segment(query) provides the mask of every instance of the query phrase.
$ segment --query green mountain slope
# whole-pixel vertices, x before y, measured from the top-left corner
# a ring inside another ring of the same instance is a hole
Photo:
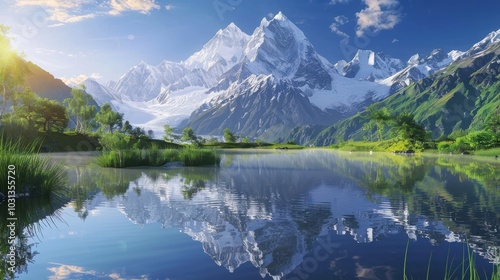
[[[379,102],[380,106],[387,108],[392,115],[408,112],[414,114],[417,122],[425,126],[426,130],[430,131],[434,139],[445,136],[458,129],[469,130],[479,130],[485,128],[485,121],[488,117],[500,103],[500,44],[496,43],[480,53],[457,60],[445,69],[407,87]],[[370,139],[371,132],[363,129],[363,125],[368,121],[365,117],[366,112],[361,112],[322,131],[309,143],[316,145],[330,145],[342,140],[352,139],[357,140]],[[389,134],[386,128],[385,135]]]

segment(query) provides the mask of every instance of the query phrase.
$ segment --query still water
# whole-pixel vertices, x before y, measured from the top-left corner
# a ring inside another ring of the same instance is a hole
[[[432,279],[444,279],[445,272],[462,279],[462,263],[470,257],[481,276],[490,275],[500,260],[500,163],[459,156],[427,157],[417,156],[411,157],[387,154],[345,153],[322,150],[299,151],[225,151],[220,167],[213,166],[196,168],[172,167],[165,169],[101,169],[71,155],[55,155],[55,160],[67,159],[69,189],[66,200],[42,202],[44,210],[34,214],[20,241],[20,258],[16,275],[20,279],[316,279],[403,279],[406,253],[406,276],[424,280],[428,272]]]

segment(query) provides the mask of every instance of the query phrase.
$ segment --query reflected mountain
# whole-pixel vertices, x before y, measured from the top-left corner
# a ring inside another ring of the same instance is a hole
[[[203,249],[217,264],[232,272],[243,264],[249,262],[258,269],[263,277],[269,275],[277,279],[292,272],[313,249],[318,240],[333,232],[339,235],[350,235],[356,242],[365,243],[384,239],[396,234],[405,233],[410,239],[427,238],[433,245],[445,242],[467,242],[476,251],[491,261],[499,261],[499,238],[500,193],[494,185],[499,176],[498,165],[489,168],[489,173],[483,173],[488,166],[469,167],[435,158],[413,156],[352,154],[313,150],[295,152],[250,152],[232,151],[224,154],[221,168],[208,167],[160,169],[71,169],[73,181],[73,206],[83,219],[89,211],[103,203],[116,206],[131,222],[140,225],[158,223],[167,228],[178,228],[195,240],[201,242]]]

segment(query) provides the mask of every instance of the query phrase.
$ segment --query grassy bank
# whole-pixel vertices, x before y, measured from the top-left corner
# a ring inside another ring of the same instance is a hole
[[[213,144],[203,144],[203,147],[207,148],[228,149],[283,149],[304,149],[305,147],[303,146],[290,143],[283,144],[271,143],[217,143]]]
[[[0,137],[0,182],[2,182],[0,190],[4,195],[8,195],[9,190],[15,190],[17,194],[28,194],[31,196],[48,196],[52,194],[57,194],[62,192],[55,190],[61,190],[64,186],[64,172],[61,164],[56,164],[51,162],[46,158],[37,154],[40,146],[40,141],[33,142],[25,146],[21,140],[14,142],[5,140],[5,137]]]
[[[219,165],[221,158],[218,152],[212,149],[196,149],[192,148],[176,149],[160,149],[156,147],[152,147],[154,148],[141,150],[137,149],[120,151],[106,151],[96,159],[96,164],[102,167],[124,168],[128,167],[149,166],[159,167],[171,162],[181,162],[186,166]]]

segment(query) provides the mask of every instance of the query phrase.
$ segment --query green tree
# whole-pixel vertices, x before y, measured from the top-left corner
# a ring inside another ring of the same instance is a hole
[[[367,107],[365,111],[366,112],[366,116],[365,118],[375,123],[377,130],[378,139],[380,142],[383,138],[383,134],[385,127],[392,118],[387,108],[383,107],[382,109],[378,103],[376,103]]]
[[[489,115],[486,121],[486,125],[488,129],[492,131],[494,134],[498,135],[500,132],[500,106],[497,106],[493,112]]]
[[[236,142],[236,138],[233,133],[232,133],[230,129],[226,128],[225,130],[224,128],[223,134],[224,132],[224,136],[225,142],[229,142],[232,143]]]
[[[250,139],[248,138],[250,137],[246,137],[242,138],[241,142],[242,140],[242,143],[251,143]]]
[[[50,100],[46,98],[38,98],[35,107],[35,112],[39,114],[40,117],[38,122],[38,126],[44,131],[57,131],[61,132],[67,127],[69,119],[65,107],[61,105],[58,101],[54,100]]]
[[[31,89],[26,89],[23,91],[17,93],[15,98],[12,103],[12,107],[13,111],[10,115],[9,119],[11,123],[15,123],[28,128],[28,129],[33,130],[37,121],[40,117],[36,109],[37,104],[41,98],[36,95]]]
[[[173,138],[173,129],[169,124],[165,124],[163,128],[164,128],[164,134],[165,132],[164,140],[167,142],[172,142]]]
[[[129,148],[130,138],[131,140],[130,136],[117,132],[113,132],[115,133],[104,133],[100,136],[99,141],[99,142],[105,150],[111,151],[115,151],[118,153],[120,162],[120,166],[123,166],[123,152]]]
[[[10,101],[12,101],[16,92],[20,92],[24,91],[24,77],[29,71],[26,63],[21,56],[11,49],[10,39],[8,36],[9,27],[0,24],[0,120],[1,120]]]
[[[133,130],[133,127],[128,120],[126,120],[123,125],[122,130],[123,133],[129,135],[131,135]]]
[[[122,126],[123,118],[123,114],[117,113],[119,112],[114,112],[108,102],[101,107],[100,111],[96,114],[95,119],[100,125],[100,130],[106,132],[111,132],[111,133],[117,128],[121,128]]]
[[[409,140],[413,142],[419,141],[420,142],[424,142],[426,138],[426,132],[424,127],[416,122],[413,115],[409,113],[403,113],[395,118],[394,123],[394,131],[398,137],[404,140]]]
[[[96,115],[96,105],[90,105],[91,101],[93,100],[91,96],[85,92],[85,88],[84,86],[81,88],[75,88],[71,90],[72,97],[64,100],[63,104],[68,107],[69,113],[74,116],[76,120],[76,124],[75,131],[79,133],[84,133],[89,131],[91,121]]]
[[[197,137],[192,128],[193,127],[187,127],[182,130],[181,140],[184,141],[195,142],[197,139]]]

